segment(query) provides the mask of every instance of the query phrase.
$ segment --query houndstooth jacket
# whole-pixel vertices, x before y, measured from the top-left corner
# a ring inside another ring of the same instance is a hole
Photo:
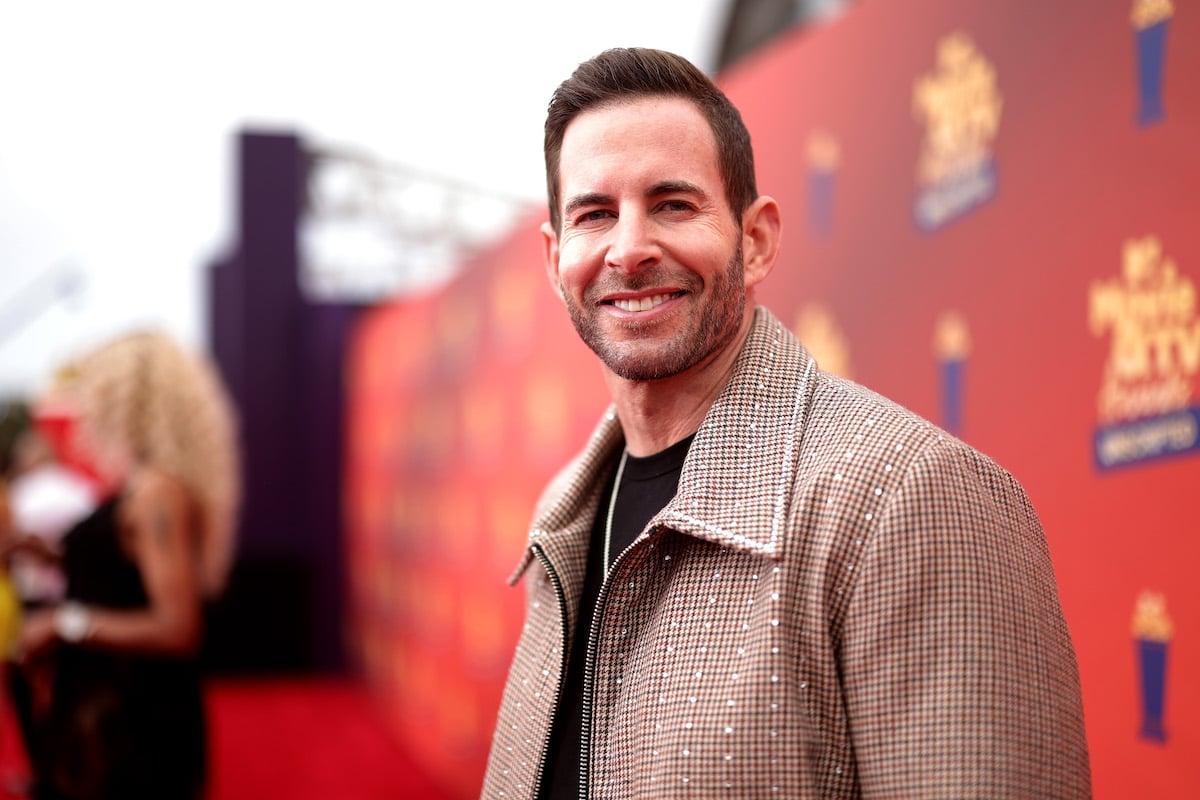
[[[760,308],[734,374],[700,426],[684,465],[677,494],[615,563],[601,593],[588,659],[582,768],[588,798],[1073,798],[1090,796],[1090,775],[1076,660],[1057,595],[1050,555],[1036,514],[1020,484],[986,457],[915,415],[860,386],[821,371],[803,347],[771,313]],[[484,798],[535,798],[584,578],[588,535],[624,436],[611,409],[579,457],[554,480],[538,504],[525,557],[513,580],[527,583],[527,617],[505,688],[482,793]]]

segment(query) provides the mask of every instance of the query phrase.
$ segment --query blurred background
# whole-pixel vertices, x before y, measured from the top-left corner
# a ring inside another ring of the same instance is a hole
[[[620,1],[584,8],[538,0],[518,3],[218,2],[184,8],[133,2],[28,4],[8,11],[0,67],[0,400],[34,399],[68,358],[114,335],[149,325],[214,358],[237,406],[246,485],[233,578],[213,617],[205,653],[213,715],[214,797],[476,797],[509,656],[521,624],[521,590],[505,584],[520,558],[529,514],[542,484],[581,446],[607,401],[599,371],[545,283],[536,229],[545,217],[542,125],[548,96],[579,62],[612,45],[672,49],[712,74],[741,109],[754,138],[760,190],[781,200],[785,216],[783,260],[760,297],[801,336],[823,365],[896,399],[994,456],[1024,483],[1042,515],[1080,659],[1097,797],[1175,797],[1200,793],[1196,665],[1193,509],[1200,471],[1200,322],[1194,309],[1200,242],[1194,223],[1200,182],[1200,20],[1167,0],[1083,2],[703,0],[687,4]]]

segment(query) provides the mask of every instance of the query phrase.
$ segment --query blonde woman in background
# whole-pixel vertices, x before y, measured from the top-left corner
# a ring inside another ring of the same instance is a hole
[[[65,603],[27,617],[20,637],[25,667],[42,675],[51,690],[38,718],[39,771],[33,796],[38,800],[202,798],[207,774],[205,717],[198,659],[206,603],[221,592],[231,560],[234,524],[240,489],[233,415],[223,387],[210,364],[159,333],[145,332],[122,337],[81,358],[71,390],[79,421],[74,441],[103,486],[100,507],[63,537],[61,556],[67,583]]]

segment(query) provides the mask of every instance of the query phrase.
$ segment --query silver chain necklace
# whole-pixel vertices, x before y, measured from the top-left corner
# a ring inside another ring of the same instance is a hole
[[[614,513],[621,482],[628,455],[628,450],[624,449],[620,460],[613,488],[611,494],[606,518],[602,575],[606,580],[609,566],[612,529]]]

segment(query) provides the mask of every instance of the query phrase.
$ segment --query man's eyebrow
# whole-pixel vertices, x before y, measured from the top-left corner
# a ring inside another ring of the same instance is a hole
[[[571,215],[575,211],[581,207],[595,205],[604,205],[611,204],[612,200],[612,196],[596,192],[592,192],[574,196],[568,200],[564,206],[563,213],[564,218]]]
[[[654,185],[649,188],[646,193],[646,197],[654,197],[669,194],[690,194],[707,196],[703,189],[696,185],[686,181],[665,181]]]

